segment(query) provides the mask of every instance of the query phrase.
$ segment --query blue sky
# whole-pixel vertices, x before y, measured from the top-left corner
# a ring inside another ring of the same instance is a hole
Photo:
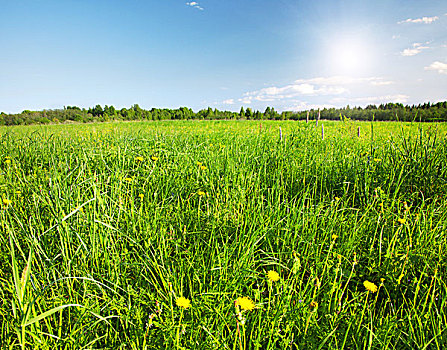
[[[238,111],[241,106],[262,110],[271,105],[281,111],[333,106],[378,104],[384,102],[414,103],[447,100],[447,2],[416,0],[295,1],[289,0],[201,0],[195,1],[157,0],[0,0],[0,111],[15,113],[23,110],[54,109],[69,105],[88,107],[98,104],[128,107],[137,102],[142,108],[187,106],[197,110],[208,107]]]

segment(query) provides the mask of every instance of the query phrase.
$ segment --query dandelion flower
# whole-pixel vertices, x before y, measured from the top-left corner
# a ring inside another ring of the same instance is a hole
[[[133,179],[129,177],[128,177],[124,179],[126,180],[125,181],[129,182],[129,183],[133,181]]]
[[[376,162],[380,162],[383,160],[379,158],[374,158],[374,161]]]
[[[176,305],[179,307],[186,309],[190,307],[191,305],[190,300],[184,297],[180,297],[176,299]]]
[[[155,156],[152,156],[151,158],[153,162],[154,160],[154,162],[158,160],[159,158]]]
[[[140,195],[139,193],[139,197],[142,201],[144,197],[144,194],[141,193]]]
[[[141,156],[139,156],[135,158],[136,161],[143,162],[144,158]]]
[[[337,235],[333,234],[332,237],[333,240],[335,240],[339,237]]]
[[[3,203],[6,207],[7,206],[12,204],[12,201],[8,199],[4,198],[3,199]]]
[[[205,196],[206,194],[206,193],[202,191],[198,191],[197,194],[200,196]]]
[[[405,218],[399,218],[397,221],[401,224],[405,224],[406,220]]]
[[[250,298],[246,297],[239,297],[236,301],[236,305],[238,305],[244,310],[250,311],[254,309],[255,308],[255,304],[254,303]]]
[[[318,302],[314,301],[311,301],[310,306],[314,308],[318,308]]]
[[[338,201],[340,200],[340,197],[335,197],[335,200]]]
[[[200,166],[201,171],[202,170],[206,170],[207,168],[208,167],[201,165],[203,166]]]
[[[269,272],[268,270],[267,276],[270,281],[275,282],[279,280],[280,278],[279,274],[275,271],[274,270],[270,270]]]
[[[364,284],[365,288],[369,291],[373,293],[377,292],[378,288],[375,284],[366,280],[363,284]]]
[[[11,162],[11,160],[10,159],[6,159],[5,162],[5,164],[10,164]]]
[[[202,162],[197,162],[198,167],[199,166],[202,166]]]

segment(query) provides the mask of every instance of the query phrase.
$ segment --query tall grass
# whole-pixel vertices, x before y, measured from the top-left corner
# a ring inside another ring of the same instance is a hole
[[[322,141],[321,128],[302,122],[241,122],[209,122],[114,123],[97,125],[75,125],[0,129],[1,228],[0,273],[0,343],[4,349],[14,347],[50,349],[94,348],[151,349],[175,348],[220,349],[443,349],[447,344],[446,230],[447,220],[447,146],[445,125],[424,125],[397,123],[374,123],[374,135],[369,123],[323,122],[326,136]],[[18,285],[26,282],[26,303],[33,301],[28,313],[18,312]],[[251,311],[234,302],[241,297],[249,297],[256,306]],[[176,305],[180,296],[191,300],[188,309]],[[273,270],[279,273],[279,281],[269,281],[267,272]],[[378,290],[374,293],[365,288],[365,280],[374,283]],[[361,137],[357,136],[357,126],[361,126]]]

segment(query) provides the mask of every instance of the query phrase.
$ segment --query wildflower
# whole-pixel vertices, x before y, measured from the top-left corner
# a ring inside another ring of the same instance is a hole
[[[380,162],[383,160],[379,158],[374,158],[374,161],[376,162]]]
[[[151,328],[153,325],[153,319],[156,315],[155,314],[151,314],[149,317],[148,328]]]
[[[314,301],[311,301],[310,306],[311,307],[316,309],[317,307],[318,309],[318,302]]]
[[[6,207],[7,206],[12,204],[12,201],[8,199],[4,198],[3,199],[3,203]]]
[[[251,311],[252,310],[255,308],[255,304],[254,303],[250,298],[246,297],[239,297],[236,301],[236,305],[240,306],[243,310]]]
[[[83,207],[79,207],[79,209],[77,209],[81,212],[85,212],[84,211]]]
[[[267,276],[270,281],[275,282],[279,280],[280,278],[279,274],[275,271],[274,270],[270,270],[269,272],[268,270]]]
[[[128,177],[124,179],[126,180],[125,181],[129,182],[129,183],[133,181],[133,179],[129,177]]]
[[[363,284],[364,284],[365,288],[369,291],[373,293],[377,292],[378,289],[376,285],[373,283],[366,280]]]
[[[338,201],[340,200],[340,197],[335,197],[335,200]]]
[[[200,196],[205,196],[206,194],[206,193],[202,191],[198,191],[197,194]]]
[[[405,218],[399,218],[397,221],[401,224],[405,224],[406,220]]]
[[[11,160],[10,159],[6,159],[5,162],[5,164],[10,164],[11,162]]]
[[[199,166],[202,166],[202,162],[197,162],[198,167]]]
[[[206,170],[207,168],[208,167],[201,165],[203,166],[200,166],[201,171],[202,170]]]
[[[144,159],[142,156],[139,156],[134,159],[137,161],[142,162]]]
[[[140,195],[139,193],[139,197],[142,201],[144,197],[144,194],[141,193]]]
[[[385,278],[380,278],[381,283],[383,284],[385,280]]]
[[[185,309],[189,308],[191,305],[190,300],[184,297],[180,297],[176,299],[176,305]]]
[[[159,158],[155,156],[152,156],[151,158],[153,162],[154,160],[154,162],[158,160]]]
[[[332,237],[333,240],[335,240],[339,237],[337,235],[333,234]]]

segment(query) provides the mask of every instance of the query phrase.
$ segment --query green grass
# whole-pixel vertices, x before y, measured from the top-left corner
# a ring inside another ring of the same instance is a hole
[[[2,233],[0,237],[0,348],[57,349],[375,349],[444,349],[447,345],[447,294],[445,261],[447,257],[447,126],[442,124],[324,122],[325,138],[321,139],[321,126],[297,122],[212,121],[180,122],[170,121],[63,125],[0,128],[0,214]],[[238,297],[249,297],[257,306],[249,312],[234,305]],[[175,304],[180,295],[190,300],[191,308],[183,309]],[[278,271],[280,280],[273,283],[267,279],[268,270]],[[376,293],[368,292],[363,282],[371,281],[379,288]],[[281,126],[284,139],[278,139]]]

